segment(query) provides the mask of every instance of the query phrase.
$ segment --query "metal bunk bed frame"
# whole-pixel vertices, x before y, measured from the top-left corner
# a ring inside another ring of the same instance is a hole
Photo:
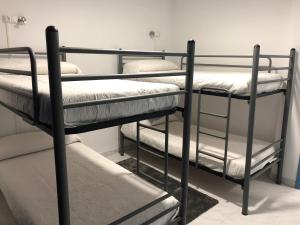
[[[276,180],[277,185],[282,183],[282,174],[288,121],[292,87],[296,50],[292,48],[289,55],[270,55],[260,54],[260,45],[254,45],[253,55],[195,55],[195,58],[229,58],[252,59],[252,65],[217,64],[213,64],[195,63],[194,66],[218,67],[241,68],[247,68],[252,70],[252,74],[250,95],[239,95],[230,93],[229,90],[217,88],[203,88],[199,90],[193,89],[193,93],[198,94],[197,125],[196,152],[196,162],[190,162],[191,165],[240,185],[243,187],[243,198],[242,215],[248,215],[250,181],[254,179],[270,169],[277,164],[278,168]],[[231,102],[233,98],[241,100],[247,100],[249,104],[248,131],[247,138],[245,173],[243,179],[237,179],[226,174],[227,168],[228,138],[229,139],[230,122]],[[254,129],[256,105],[256,99],[280,93],[285,94],[284,111],[280,139],[263,148],[253,155],[252,150],[254,135]],[[204,115],[226,119],[225,132],[225,136],[220,136],[204,132],[200,130],[200,115]],[[227,111],[224,115],[211,112],[201,111],[201,95],[210,95],[220,97],[228,98]],[[201,134],[207,135],[224,140],[224,157],[219,157],[208,152],[200,151],[198,148],[200,140],[199,135]],[[200,154],[204,154],[217,159],[223,161],[223,171],[219,172],[204,166],[199,163]],[[266,81],[258,81],[258,75],[259,71],[268,71],[268,74],[275,70],[288,70],[288,77],[284,79],[277,79]],[[257,86],[261,84],[280,82],[287,81],[287,88],[261,93],[257,93]],[[253,165],[251,165],[251,159],[272,147],[279,144],[279,149]],[[273,67],[273,59],[289,59],[289,67]],[[251,175],[251,170],[273,157],[277,157],[277,159],[271,163],[269,163],[262,169]],[[119,55],[119,63],[118,69],[121,73],[124,62],[123,55]],[[259,66],[260,59],[268,59],[268,66]],[[184,61],[185,56],[180,58],[181,70],[186,64]],[[120,147],[120,154],[124,154],[124,145],[122,140]],[[150,146],[146,147],[156,154],[160,151]],[[179,107],[176,109],[184,114],[186,109]],[[121,134],[121,139],[126,139],[134,141]],[[177,157],[170,155],[172,158],[181,159]]]
[[[44,124],[39,121],[39,101],[37,75],[35,53],[28,47],[0,49],[0,54],[28,54],[30,59],[31,71],[7,69],[0,69],[0,72],[10,74],[31,76],[32,82],[33,117],[27,115],[0,101],[0,103],[8,109],[22,117],[26,122],[38,127],[49,134],[53,137],[55,161],[57,191],[58,203],[59,225],[70,225],[69,198],[68,191],[67,168],[65,144],[65,135],[85,132],[142,120],[155,117],[168,115],[175,112],[173,109],[157,112],[100,122],[74,127],[65,127],[64,120],[64,109],[69,108],[83,107],[87,106],[130,101],[149,98],[177,95],[185,95],[185,106],[186,114],[184,118],[184,126],[183,131],[185,135],[182,146],[185,151],[182,152],[182,157],[181,186],[173,192],[181,192],[181,197],[178,204],[164,211],[145,222],[144,224],[149,224],[153,222],[175,209],[180,208],[179,215],[171,224],[177,223],[186,224],[188,184],[189,151],[190,141],[191,107],[193,76],[195,44],[193,40],[189,41],[187,45],[187,53],[163,52],[137,51],[102,49],[75,48],[59,47],[59,39],[58,30],[53,26],[49,26],[46,30],[47,55],[48,61],[50,95],[52,110],[52,126]],[[113,79],[119,79],[123,76],[118,74],[106,75],[88,75],[62,76],[60,68],[60,58],[66,61],[66,54],[84,54],[107,55],[116,55],[121,54],[149,56],[158,55],[162,57],[166,56],[187,57],[188,64],[186,68],[185,72],[164,74],[132,74],[128,76],[132,78],[143,77],[166,76],[177,76],[182,75],[186,76],[186,85],[184,90],[139,96],[114,98],[103,100],[98,100],[69,104],[63,104],[62,97],[62,82]],[[173,194],[168,193],[167,194],[124,216],[111,223],[115,225],[123,222],[169,197]]]

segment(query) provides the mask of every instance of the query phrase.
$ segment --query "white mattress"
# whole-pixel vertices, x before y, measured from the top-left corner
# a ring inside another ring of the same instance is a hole
[[[198,90],[205,87],[208,88],[219,88],[227,90],[233,94],[244,95],[249,95],[251,87],[251,81],[252,77],[251,72],[215,71],[206,71],[203,70],[199,71],[195,71],[194,74],[193,89]],[[171,77],[160,77],[144,78],[140,78],[137,80],[152,82],[157,82],[173,84],[178,86],[182,89],[185,88],[185,76],[175,76]],[[260,84],[257,89],[257,93],[260,93],[274,91],[280,89],[285,88],[285,82],[275,82],[277,83]],[[258,77],[258,81],[265,81],[269,80],[286,78],[286,75],[274,73],[266,73],[260,72]],[[171,71],[163,71],[166,72],[176,72],[173,70]]]
[[[104,80],[100,81],[63,82],[63,103],[74,103],[78,102],[105,99],[120,97],[136,96],[148,94],[152,94],[178,90],[177,86],[169,84],[142,82],[125,80]],[[168,96],[124,102],[99,105],[70,109],[66,109],[64,114],[66,126],[73,126],[96,122],[100,122],[120,118],[169,109],[177,105],[178,96]],[[33,116],[33,103],[31,87],[31,78],[26,76],[8,75],[0,75],[0,101],[28,115]],[[47,124],[51,124],[51,113],[48,80],[48,76],[40,76],[38,78],[38,82],[40,101],[40,121]]]
[[[80,142],[67,145],[68,175],[69,183],[70,205],[71,225],[77,225],[108,224],[121,217],[165,194],[165,192],[159,189],[116,164],[100,155]],[[10,208],[20,225],[54,225],[58,224],[57,202],[56,190],[53,149],[50,149],[21,156],[12,159],[8,159],[0,162],[0,187]],[[150,218],[177,203],[175,198],[171,197],[124,223],[129,225],[140,224]],[[173,218],[174,218],[178,210],[174,210],[153,224],[165,224]],[[47,146],[49,141],[47,141],[44,146]],[[23,147],[20,143],[19,148]]]
[[[227,175],[239,179],[244,178],[246,148],[246,137],[230,134],[229,139],[227,170]],[[169,123],[169,153],[177,157],[182,157],[182,122],[178,121],[173,121]],[[223,140],[200,134],[200,139],[199,150],[215,154],[224,158],[224,140]],[[140,137],[141,142],[161,151],[164,151],[164,136],[163,134],[149,129],[141,128]],[[223,161],[201,154],[200,153],[199,163],[218,172],[223,172]],[[192,124],[191,129],[190,156],[190,161],[195,162],[196,156],[196,126]],[[136,140],[136,123],[131,123],[122,126],[121,131],[128,138]],[[272,147],[252,159],[252,165],[274,152],[276,148]],[[257,152],[270,143],[264,141],[255,139],[253,146],[253,153]],[[261,169],[267,164],[275,160],[272,158],[268,161],[267,161],[250,172],[252,174]],[[200,130],[220,135],[219,131],[203,128]],[[164,124],[154,126],[160,128],[164,128]]]

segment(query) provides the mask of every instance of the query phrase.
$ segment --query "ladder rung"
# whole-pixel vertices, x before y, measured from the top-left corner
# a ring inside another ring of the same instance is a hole
[[[141,171],[139,171],[139,174],[146,177],[159,184],[164,185],[164,182],[161,181],[145,173]]]
[[[139,122],[139,126],[149,129],[159,132],[164,133],[165,135],[166,132],[167,131],[163,130],[153,127],[140,123]]]
[[[139,149],[143,151],[153,155],[159,158],[164,159],[164,156],[161,155],[152,151],[141,146],[138,146]]]
[[[225,115],[212,113],[204,111],[200,111],[200,114],[211,116],[222,118],[226,119],[229,118]]]
[[[216,135],[204,132],[200,131],[197,131],[201,134],[202,134],[217,138],[225,140],[227,138],[225,137]]]
[[[211,153],[206,152],[198,150],[198,155],[199,153],[202,154],[218,159],[224,161],[224,158],[220,156],[215,155]]]

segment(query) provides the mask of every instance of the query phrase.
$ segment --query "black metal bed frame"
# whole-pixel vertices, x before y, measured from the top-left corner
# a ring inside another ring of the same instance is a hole
[[[282,173],[287,129],[290,103],[296,53],[295,48],[291,49],[289,55],[268,55],[260,54],[260,45],[254,45],[253,55],[195,55],[195,58],[235,58],[252,59],[252,65],[219,64],[195,63],[194,66],[218,67],[241,68],[247,68],[252,70],[252,74],[250,95],[241,95],[230,93],[227,89],[213,88],[203,88],[199,90],[193,89],[193,94],[198,94],[197,129],[196,152],[196,163],[190,162],[191,165],[238,184],[242,186],[243,190],[243,199],[242,214],[248,215],[249,192],[250,186],[250,181],[272,168],[274,165],[278,164],[278,168],[276,182],[281,185],[282,179]],[[240,100],[247,100],[249,104],[248,133],[247,139],[245,173],[243,179],[237,179],[226,174],[227,168],[227,158],[230,120],[231,102],[233,98]],[[281,133],[281,138],[266,146],[253,155],[252,150],[254,135],[254,129],[256,102],[257,98],[264,97],[281,93],[285,94],[285,98],[283,118]],[[200,128],[200,115],[204,115],[226,119],[225,136],[220,136],[201,131]],[[223,97],[228,99],[227,109],[227,113],[223,115],[211,112],[201,111],[201,95],[209,95],[219,97]],[[199,150],[199,135],[201,134],[208,135],[213,137],[222,139],[225,141],[224,152],[224,157],[220,157],[207,152]],[[217,159],[223,161],[223,172],[217,172],[199,163],[199,157],[200,153]],[[285,79],[277,79],[266,81],[258,81],[258,75],[259,71],[267,71],[270,73],[274,70],[288,70],[288,77]],[[286,80],[287,84],[286,89],[282,89],[261,93],[257,93],[257,86],[261,84],[280,82],[282,82]],[[279,149],[253,165],[251,165],[251,159],[256,156],[262,153],[268,149],[280,143]],[[281,59],[289,59],[289,67],[273,67],[272,58]],[[250,171],[273,157],[277,158],[272,162],[267,164],[264,168],[259,170],[252,175]],[[124,62],[123,56],[119,55],[119,62],[118,69],[121,73]],[[259,63],[260,59],[268,59],[268,66],[260,66]],[[180,62],[181,64],[181,70],[185,66],[184,57],[182,57]],[[155,149],[150,146],[146,146],[157,154],[159,150]],[[120,153],[124,154],[123,146],[124,144],[120,146]],[[183,108],[178,108],[184,115],[185,109]],[[133,141],[121,134],[120,137]],[[173,155],[172,157],[179,159],[181,159]]]
[[[52,116],[52,126],[44,124],[39,121],[39,99],[37,74],[35,54],[30,47],[0,49],[0,54],[28,54],[30,58],[31,71],[7,69],[0,69],[0,72],[9,74],[31,76],[32,82],[33,116],[28,115],[0,101],[0,103],[8,109],[22,117],[27,122],[37,127],[53,136],[57,190],[59,221],[59,225],[70,225],[69,198],[68,190],[67,169],[65,142],[65,135],[90,131],[146,119],[164,116],[168,117],[168,115],[175,112],[175,109],[166,110],[112,120],[74,127],[67,127],[64,123],[64,109],[82,107],[119,102],[127,102],[135,100],[167,96],[181,95],[185,95],[185,111],[183,132],[185,135],[182,145],[183,150],[182,155],[181,187],[173,192],[181,192],[181,197],[178,204],[164,211],[142,224],[150,224],[178,207],[180,209],[179,214],[170,224],[179,223],[186,225],[188,185],[189,151],[190,143],[191,105],[194,62],[195,42],[191,40],[187,42],[187,53],[143,51],[116,50],[106,49],[93,49],[81,48],[59,47],[59,38],[58,31],[53,25],[46,28],[46,38],[50,93]],[[66,61],[66,54],[83,54],[106,55],[117,55],[122,54],[140,56],[154,56],[187,57],[187,66],[185,72],[165,74],[132,74],[128,76],[132,78],[141,77],[170,76],[175,76],[184,75],[186,78],[186,84],[184,90],[139,96],[114,98],[102,100],[89,101],[71,104],[63,104],[62,82],[113,79],[119,79],[123,76],[118,74],[104,75],[89,75],[61,76],[60,60]],[[167,194],[134,211],[111,223],[115,225],[123,222],[169,197],[173,194],[168,193]],[[36,53],[39,55],[44,53]]]

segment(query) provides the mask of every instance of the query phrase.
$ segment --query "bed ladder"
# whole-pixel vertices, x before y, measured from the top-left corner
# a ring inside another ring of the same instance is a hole
[[[198,97],[197,119],[197,126],[196,147],[196,161],[195,163],[196,169],[199,165],[199,155],[202,154],[223,161],[223,178],[226,179],[227,163],[228,142],[229,136],[230,114],[231,110],[231,94],[228,90],[224,89],[216,88],[203,88],[199,90]],[[228,100],[227,103],[227,110],[226,114],[219,114],[210,112],[202,111],[201,108],[201,98],[204,91],[213,92],[218,92],[222,93],[226,95]],[[200,121],[201,115],[203,115],[215,117],[219,118],[224,119],[226,120],[225,129],[225,135],[223,136],[218,135],[202,131],[201,132],[200,125]],[[203,134],[212,137],[220,139],[223,139],[225,143],[224,150],[224,156],[222,157],[209,152],[205,151],[199,149],[199,138],[200,134]]]
[[[149,179],[162,186],[166,192],[168,189],[168,152],[169,132],[169,115],[165,115],[165,129],[161,129],[150,126],[144,124],[139,121],[137,121],[137,125],[136,129],[137,129],[136,135],[137,133],[136,142],[136,151],[137,149],[136,157],[137,161],[136,170],[137,175],[144,176],[144,177]],[[148,174],[147,174],[140,170],[140,151],[142,151],[150,154],[162,160],[164,160],[164,180],[162,181]],[[140,127],[141,127],[159,132],[164,134],[165,136],[165,147],[164,145],[165,150],[163,153],[159,153],[153,150],[151,147],[141,143],[140,140]]]

